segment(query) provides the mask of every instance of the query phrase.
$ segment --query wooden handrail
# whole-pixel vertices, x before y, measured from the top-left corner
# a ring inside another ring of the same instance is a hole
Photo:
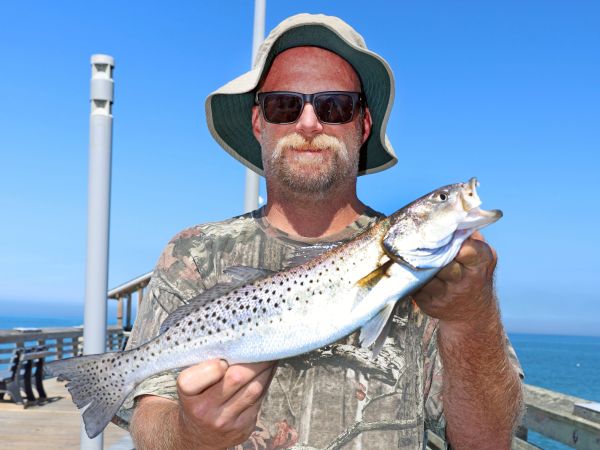
[[[39,331],[28,332],[24,332],[13,330],[0,330],[0,365],[8,364],[10,361],[10,355],[15,347],[31,348],[40,345],[48,347],[46,354],[49,360],[58,359],[79,355],[83,348],[82,344],[83,340],[83,329],[75,327],[64,327],[60,328],[44,328]],[[122,328],[117,326],[112,325],[107,328],[107,351],[121,349],[125,336]]]

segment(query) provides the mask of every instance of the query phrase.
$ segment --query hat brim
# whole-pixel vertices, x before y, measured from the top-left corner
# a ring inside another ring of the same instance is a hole
[[[235,79],[207,97],[205,105],[208,128],[215,139],[228,153],[255,172],[263,176],[261,148],[252,131],[252,108],[254,104],[254,92],[265,70],[269,68],[274,58],[280,53],[290,48],[302,46],[314,46],[324,48],[337,54],[349,62],[359,75],[372,119],[372,128],[371,135],[362,147],[359,162],[358,175],[378,172],[394,165],[397,159],[385,132],[394,97],[394,88],[393,75],[387,63],[376,54],[364,48],[359,47],[344,39],[333,29],[320,22],[302,24],[287,30],[274,42],[265,59],[252,70]]]

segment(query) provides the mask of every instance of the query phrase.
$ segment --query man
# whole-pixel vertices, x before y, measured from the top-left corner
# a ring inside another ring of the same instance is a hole
[[[496,256],[478,234],[464,244],[457,258],[412,298],[398,301],[385,345],[375,361],[357,347],[355,334],[327,348],[286,361],[229,366],[223,361],[211,361],[185,369],[178,375],[169,372],[145,381],[137,388],[119,415],[131,420],[130,429],[138,449],[194,448],[221,449],[228,447],[274,449],[301,445],[306,448],[422,449],[429,431],[445,436],[454,448],[509,448],[522,401],[517,361],[506,344],[492,284]],[[199,225],[180,233],[168,245],[157,264],[131,336],[130,347],[135,347],[155,336],[161,322],[172,311],[215,283],[228,281],[223,269],[237,264],[280,271],[299,248],[316,243],[351,239],[381,216],[363,204],[356,195],[356,175],[382,170],[397,161],[384,132],[393,99],[393,79],[386,61],[368,51],[361,37],[341,20],[325,16],[297,15],[281,23],[264,42],[254,70],[226,85],[207,99],[207,121],[215,139],[232,155],[267,178],[268,204],[260,210],[219,223]]]

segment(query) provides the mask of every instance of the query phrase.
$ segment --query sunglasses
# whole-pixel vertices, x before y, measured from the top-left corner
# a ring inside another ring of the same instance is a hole
[[[358,92],[330,91],[307,94],[284,91],[256,93],[255,104],[260,105],[265,120],[270,123],[279,124],[290,124],[296,122],[301,115],[306,103],[311,103],[315,113],[320,122],[324,124],[342,124],[352,121],[357,106],[363,106],[365,102],[363,94]]]

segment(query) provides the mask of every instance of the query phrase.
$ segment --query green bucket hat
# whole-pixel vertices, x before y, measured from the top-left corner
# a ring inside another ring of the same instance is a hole
[[[394,151],[385,132],[394,97],[394,78],[390,67],[383,58],[367,49],[363,38],[351,27],[339,18],[325,15],[299,14],[282,21],[262,43],[258,51],[253,69],[228,83],[208,96],[205,105],[208,128],[215,139],[224,149],[243,164],[258,174],[263,175],[263,171],[260,146],[253,134],[251,122],[251,111],[255,101],[255,90],[276,56],[287,49],[302,46],[314,46],[326,49],[339,55],[351,64],[360,77],[365,97],[372,116],[372,128],[370,136],[361,149],[358,174],[362,175],[377,172],[393,166],[397,161]]]

